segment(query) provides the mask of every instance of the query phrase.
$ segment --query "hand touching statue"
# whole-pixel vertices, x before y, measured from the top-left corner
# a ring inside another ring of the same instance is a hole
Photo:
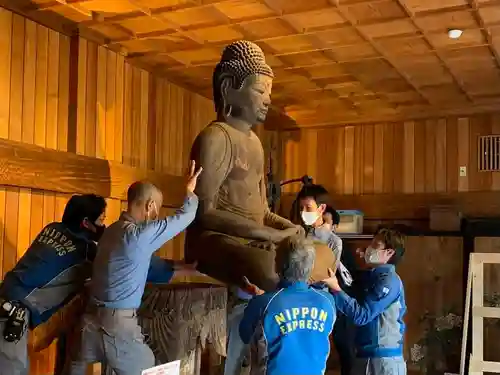
[[[243,277],[243,281],[245,286],[243,290],[251,295],[261,295],[265,292],[254,284],[249,281],[247,277]]]
[[[327,287],[331,290],[335,292],[339,292],[342,291],[342,290],[339,284],[336,276],[334,271],[333,270],[329,268],[328,271],[328,275],[330,276],[322,281],[322,282],[327,285]]]
[[[192,194],[195,190],[198,178],[203,169],[204,168],[200,167],[196,170],[196,164],[194,160],[190,160],[190,164],[186,178],[187,179],[186,188],[187,192]]]

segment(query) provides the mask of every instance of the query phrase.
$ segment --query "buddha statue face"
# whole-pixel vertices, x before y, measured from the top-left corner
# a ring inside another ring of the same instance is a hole
[[[271,102],[272,78],[266,75],[260,74],[253,74],[246,77],[239,88],[234,88],[230,77],[224,79],[221,84],[221,95],[223,100],[222,115],[227,122],[231,122],[231,117],[245,122],[252,126],[254,126],[265,121]]]
[[[265,121],[271,101],[272,82],[274,75],[271,67],[267,65],[263,51],[255,43],[243,40],[232,43],[224,48],[220,61],[214,70],[213,79],[214,101],[219,120],[229,123],[237,121],[239,124],[244,123],[251,127]]]

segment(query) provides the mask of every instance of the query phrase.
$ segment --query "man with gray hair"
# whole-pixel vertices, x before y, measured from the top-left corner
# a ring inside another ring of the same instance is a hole
[[[264,293],[258,289],[254,291],[258,295],[252,298],[248,304],[239,328],[240,339],[251,347],[251,375],[323,375],[330,350],[329,338],[336,318],[335,301],[329,293],[312,288],[308,284],[315,262],[315,249],[312,241],[300,236],[293,236],[281,242],[276,252],[276,271],[281,278],[277,291]]]

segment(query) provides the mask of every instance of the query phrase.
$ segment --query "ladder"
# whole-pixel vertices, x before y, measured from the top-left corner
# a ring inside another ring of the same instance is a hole
[[[484,264],[500,264],[500,253],[471,253],[469,260],[463,327],[461,354],[460,375],[483,375],[484,372],[493,373],[500,373],[500,362],[483,361],[483,354],[484,352],[483,347],[484,339],[483,334],[484,318],[496,318],[500,319],[500,307],[484,307]],[[472,351],[467,370],[465,368],[469,321],[472,316]]]

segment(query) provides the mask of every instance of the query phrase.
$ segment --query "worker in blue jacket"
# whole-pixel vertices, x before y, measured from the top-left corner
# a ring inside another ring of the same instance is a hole
[[[404,255],[404,236],[394,229],[382,228],[375,235],[370,245],[363,254],[369,269],[360,276],[356,298],[351,297],[342,290],[332,270],[330,270],[330,278],[323,281],[331,291],[338,310],[352,320],[356,326],[355,346],[356,350],[356,358],[352,371],[353,375],[406,375],[406,365],[403,355],[403,343],[405,328],[403,320],[406,310],[403,283],[396,272],[395,267]]]
[[[95,255],[96,243],[104,229],[103,221],[105,216],[106,203],[104,198],[93,194],[72,196],[66,205],[61,222],[50,223],[40,232],[13,269],[6,274],[0,286],[0,375],[27,375],[29,371],[27,347],[27,328],[34,328],[47,320],[82,290],[86,279],[90,276],[90,265]]]
[[[281,244],[287,251],[277,250],[276,269],[281,278],[277,291],[265,293],[259,290],[254,292],[259,295],[252,298],[245,310],[239,329],[240,337],[245,344],[250,344],[251,352],[251,374],[268,375],[319,375],[324,374],[330,350],[329,336],[332,331],[336,316],[335,301],[329,293],[309,287],[307,282],[313,269],[315,257],[315,250],[311,240],[296,236],[288,239]]]

